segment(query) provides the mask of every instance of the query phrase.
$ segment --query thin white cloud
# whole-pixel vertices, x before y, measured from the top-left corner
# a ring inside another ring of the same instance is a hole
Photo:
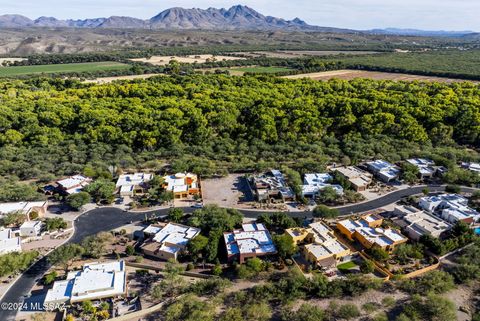
[[[310,24],[358,29],[365,29],[389,27],[414,28],[437,30],[480,30],[480,21],[477,17],[480,10],[480,0],[474,0],[304,0],[282,0],[278,1],[262,0],[223,1],[213,0],[102,0],[25,0],[15,1],[0,0],[1,13],[17,13],[33,18],[44,15],[62,18],[89,18],[114,15],[124,15],[142,18],[150,18],[164,9],[177,6],[189,8],[228,7],[240,3],[251,7],[266,15],[270,15],[290,19],[297,17],[305,20]]]

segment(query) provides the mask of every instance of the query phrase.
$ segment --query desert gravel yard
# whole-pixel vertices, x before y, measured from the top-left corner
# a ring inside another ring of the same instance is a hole
[[[241,206],[241,203],[252,201],[253,197],[248,189],[248,185],[243,174],[231,174],[227,176],[219,178],[207,179],[202,180],[202,186],[203,202],[205,205],[212,204],[216,204],[222,207],[237,207]]]

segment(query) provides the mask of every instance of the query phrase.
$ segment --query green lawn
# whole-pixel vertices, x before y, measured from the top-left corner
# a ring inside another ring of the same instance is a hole
[[[229,70],[240,72],[247,73],[245,72],[254,73],[270,73],[287,72],[293,70],[289,68],[279,67],[262,67],[258,66],[260,67],[245,67],[233,68]]]
[[[60,73],[85,72],[103,71],[118,70],[122,70],[131,68],[131,65],[115,62],[93,62],[91,63],[79,63],[63,64],[41,65],[24,66],[6,67],[0,67],[0,77],[19,76],[23,75],[36,74],[47,73],[45,74]]]
[[[357,267],[357,264],[352,261],[350,261],[337,265],[337,269],[342,270],[348,270]]]

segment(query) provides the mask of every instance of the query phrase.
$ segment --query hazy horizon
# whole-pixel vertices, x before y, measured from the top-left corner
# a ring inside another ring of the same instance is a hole
[[[192,1],[175,1],[167,0],[162,2],[150,0],[72,0],[68,1],[54,0],[37,1],[31,0],[23,0],[19,2],[0,0],[3,9],[1,14],[19,14],[35,19],[41,16],[52,16],[59,19],[81,19],[114,16],[128,16],[143,19],[147,19],[170,7],[197,8],[205,9],[209,7],[222,8],[227,8],[237,4],[247,5],[263,14],[291,20],[297,17],[312,25],[363,30],[378,28],[406,28],[411,29],[457,31],[474,30],[480,30],[480,21],[475,17],[480,10],[480,2],[473,0],[420,0],[416,1],[410,0],[390,4],[380,0],[324,0],[320,2],[309,0],[299,0],[294,3],[286,0],[276,1],[257,0],[229,1],[202,0]]]

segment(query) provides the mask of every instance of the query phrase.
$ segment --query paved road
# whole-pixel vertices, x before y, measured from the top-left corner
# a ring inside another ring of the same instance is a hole
[[[118,228],[131,222],[137,222],[143,220],[145,216],[158,215],[167,215],[168,209],[157,210],[145,213],[137,213],[125,212],[116,208],[100,208],[88,212],[79,217],[75,222],[75,233],[68,243],[79,243],[84,237],[96,234],[103,231],[107,231]],[[24,302],[24,295],[28,295],[35,283],[50,267],[46,259],[40,260],[24,273],[12,287],[8,291],[2,299],[2,302]],[[362,212],[386,206],[395,202],[404,197],[421,193],[424,187],[420,186],[393,192],[378,199],[362,203],[339,208],[340,214],[345,215]],[[0,309],[0,321],[14,321],[17,311],[5,311]],[[256,218],[262,213],[261,211],[245,210],[241,210],[242,214],[248,218]],[[290,212],[291,217],[311,217],[312,212]],[[431,193],[444,191],[445,186],[428,186]],[[471,193],[474,189],[464,187],[461,191]],[[184,208],[185,212],[190,213],[195,209],[192,208]]]

